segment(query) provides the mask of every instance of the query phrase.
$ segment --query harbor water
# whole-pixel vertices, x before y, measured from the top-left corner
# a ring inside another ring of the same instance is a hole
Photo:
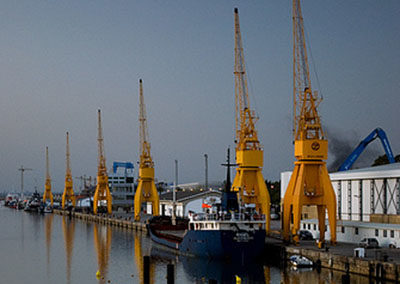
[[[38,283],[42,284],[61,283],[144,283],[148,274],[149,283],[167,283],[167,264],[174,264],[174,283],[224,283],[236,283],[236,277],[240,277],[242,283],[343,283],[343,279],[348,283],[368,283],[368,278],[353,275],[349,278],[344,278],[342,273],[323,269],[319,271],[310,269],[301,271],[296,271],[289,268],[280,268],[263,261],[255,263],[237,263],[211,260],[187,256],[179,256],[153,243],[145,233],[93,223],[54,214],[43,215],[16,210],[0,206],[0,267],[1,283]],[[149,256],[150,264],[147,273],[143,269],[143,256]],[[278,265],[279,259],[271,261]]]

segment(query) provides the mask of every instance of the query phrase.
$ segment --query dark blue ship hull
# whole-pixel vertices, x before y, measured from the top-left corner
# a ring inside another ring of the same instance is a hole
[[[265,230],[246,231],[226,230],[188,230],[182,231],[182,238],[168,233],[168,229],[161,232],[154,229],[154,226],[148,225],[151,240],[187,255],[192,255],[220,259],[226,258],[231,259],[247,259],[254,258],[260,255],[264,247],[266,234]]]
[[[263,250],[265,243],[266,234],[264,230],[259,230],[252,232],[242,232],[222,230],[192,230],[187,232],[179,246],[179,251],[187,253],[191,253],[195,255],[213,258],[249,259],[257,257]],[[247,237],[242,237],[244,233]]]

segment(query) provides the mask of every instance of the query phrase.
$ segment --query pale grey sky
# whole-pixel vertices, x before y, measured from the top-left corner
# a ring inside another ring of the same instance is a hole
[[[265,165],[263,171],[265,179],[278,180],[280,172],[293,169],[292,120],[292,38],[291,1],[210,1],[179,0],[167,1],[134,0],[130,1],[22,1],[0,1],[0,140],[0,191],[20,190],[19,166],[23,165],[35,170],[25,174],[26,190],[32,190],[36,184],[42,192],[45,178],[45,145],[49,147],[53,191],[63,191],[65,170],[65,131],[70,132],[72,174],[77,177],[84,174],[95,176],[97,169],[97,109],[101,107],[107,165],[109,170],[114,160],[137,162],[139,156],[138,133],[138,79],[143,79],[150,139],[157,179],[168,181],[174,180],[174,160],[179,159],[179,178],[181,182],[204,181],[204,153],[209,155],[209,180],[224,180],[224,168],[219,165],[225,161],[226,149],[229,145],[233,148],[234,108],[234,66],[233,8],[238,6],[251,94],[251,106],[260,115],[257,127],[264,150]],[[312,79],[313,89],[321,91],[324,99],[318,110],[329,135],[355,145],[377,127],[381,127],[387,132],[394,154],[400,153],[400,134],[398,122],[400,75],[400,2],[396,0],[378,0],[336,1],[304,0],[302,5],[305,24],[312,51],[313,63],[317,70],[319,85],[314,75]],[[373,154],[384,154],[377,140],[370,147]],[[328,164],[335,158],[330,154]]]

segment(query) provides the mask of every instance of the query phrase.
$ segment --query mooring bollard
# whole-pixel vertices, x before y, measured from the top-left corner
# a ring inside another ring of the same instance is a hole
[[[174,282],[174,265],[172,264],[168,264],[167,267],[167,283],[169,284],[173,284]]]
[[[144,284],[146,284],[150,283],[150,256],[144,256],[143,259],[143,278]]]

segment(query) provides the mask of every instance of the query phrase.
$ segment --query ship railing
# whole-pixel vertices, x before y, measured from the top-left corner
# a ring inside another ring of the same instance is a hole
[[[257,214],[237,213],[232,213],[234,214],[228,213],[219,214],[217,213],[201,213],[193,216],[193,220],[196,221],[265,221],[265,215],[263,214]]]

